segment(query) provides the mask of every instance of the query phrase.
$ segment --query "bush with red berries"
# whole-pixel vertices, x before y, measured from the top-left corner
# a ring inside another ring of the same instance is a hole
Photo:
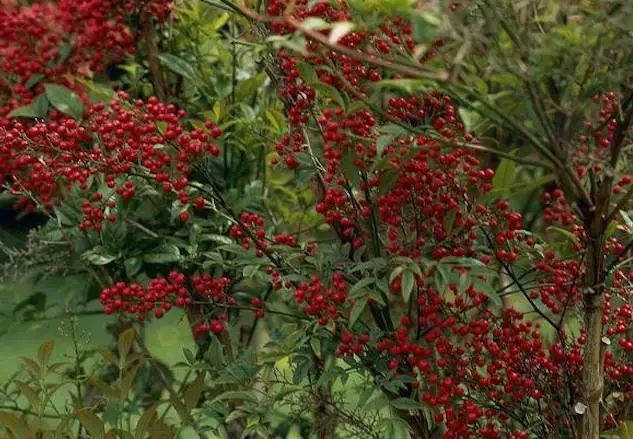
[[[556,437],[597,438],[633,430],[633,272],[630,265],[633,242],[633,170],[630,166],[633,119],[632,56],[612,55],[616,47],[631,55],[630,33],[614,36],[633,15],[626,5],[604,12],[550,2],[479,2],[336,1],[192,2],[181,3],[108,1],[5,3],[0,11],[0,71],[6,74],[0,83],[0,177],[16,212],[41,212],[51,219],[38,233],[66,246],[94,291],[77,309],[97,300],[107,318],[139,328],[176,310],[187,321],[198,352],[185,352],[187,376],[160,378],[167,401],[155,403],[204,438],[206,433],[280,438],[289,429],[317,437],[388,437],[503,438]],[[78,418],[77,434],[117,428],[105,410],[99,416]],[[74,405],[88,404],[81,387],[95,383],[75,377]],[[134,397],[121,396],[132,418]],[[125,73],[115,79],[106,70],[116,67]],[[604,34],[591,23],[606,19]],[[139,336],[140,357],[150,355]]]

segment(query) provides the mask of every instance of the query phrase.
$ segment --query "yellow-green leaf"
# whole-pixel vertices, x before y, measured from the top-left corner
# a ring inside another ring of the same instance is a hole
[[[135,328],[129,328],[119,335],[118,344],[119,357],[123,360],[128,354],[131,348],[135,338]]]
[[[152,407],[147,409],[139,419],[136,425],[134,439],[144,439],[146,435],[149,431],[148,431],[154,420],[156,413],[156,407]]]
[[[88,409],[84,408],[77,410],[76,415],[80,422],[84,427],[89,434],[92,439],[104,439],[105,434],[105,430],[103,421]]]
[[[52,340],[47,340],[42,343],[39,348],[38,353],[38,359],[41,367],[45,367],[48,363],[54,347],[54,340],[50,339]]]

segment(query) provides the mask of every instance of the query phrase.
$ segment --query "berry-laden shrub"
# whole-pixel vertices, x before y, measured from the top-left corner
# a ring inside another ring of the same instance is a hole
[[[382,426],[359,421],[332,397],[333,382],[353,371],[369,386],[356,407],[369,413],[388,409],[392,418],[402,419],[413,437],[486,438],[570,437],[597,438],[597,434],[626,426],[633,394],[633,356],[630,252],[633,223],[628,212],[633,189],[627,158],[633,115],[633,94],[601,88],[581,110],[566,110],[556,74],[548,78],[560,102],[551,106],[532,78],[510,69],[501,85],[525,92],[529,110],[518,117],[532,118],[526,125],[490,102],[504,91],[478,96],[488,83],[465,86],[460,64],[470,49],[459,46],[460,27],[440,38],[437,10],[394,1],[373,9],[363,2],[269,0],[256,11],[239,2],[221,2],[244,21],[234,24],[270,41],[261,62],[283,109],[284,129],[261,153],[268,166],[253,177],[263,189],[259,201],[246,205],[239,200],[246,189],[227,185],[228,175],[214,175],[214,164],[230,162],[229,145],[236,136],[233,126],[187,116],[185,109],[153,97],[139,99],[122,90],[108,103],[89,103],[67,91],[64,103],[51,98],[50,85],[26,84],[41,74],[49,81],[100,69],[134,51],[134,39],[125,21],[145,7],[162,23],[169,8],[165,3],[107,3],[105,20],[94,1],[71,8],[63,2],[5,7],[8,23],[0,51],[17,80],[9,84],[8,110],[44,91],[54,108],[44,120],[30,120],[15,112],[0,121],[0,173],[18,208],[55,214],[80,200],[80,215],[64,224],[80,231],[92,247],[81,258],[104,270],[99,300],[105,312],[142,322],[184,308],[200,351],[190,366],[210,353],[243,361],[260,319],[276,328],[252,372],[263,382],[281,357],[294,364],[293,386],[306,381],[317,399],[313,430],[326,438],[340,430],[319,422],[327,415],[382,436],[392,434],[395,422]],[[308,232],[281,223],[266,201],[266,177],[278,171],[300,186],[309,178],[318,231]],[[530,62],[526,49],[503,15],[524,17],[510,5],[494,18],[472,15],[479,5],[453,4],[443,14],[466,27],[489,24],[497,49],[482,43],[495,71],[500,55]],[[159,242],[163,253],[126,259],[124,242],[107,248],[113,232],[130,226]],[[159,220],[140,214],[144,196],[171,208],[169,220],[153,231],[141,224]],[[180,58],[170,69],[186,79],[196,78],[195,70]],[[237,57],[234,53],[233,89],[222,98],[237,105]],[[509,152],[488,141],[491,135],[522,148]],[[230,117],[250,117],[253,124],[257,117],[237,106],[228,110]],[[66,38],[70,43],[63,61],[50,66]],[[237,334],[246,314],[253,321],[250,335]],[[494,127],[476,131],[472,122],[476,117]],[[246,410],[229,401],[233,421]],[[481,59],[472,56],[463,68],[474,70]],[[28,35],[48,35],[35,41],[16,31],[26,26]],[[249,399],[236,391],[227,400]],[[139,257],[151,266],[141,273]],[[562,122],[548,122],[557,110]],[[517,52],[504,53],[509,40]],[[213,108],[216,122],[223,107]],[[295,36],[305,39],[298,51]],[[266,123],[277,121],[269,110]]]
[[[127,55],[136,52],[136,37],[129,24],[133,17],[144,11],[159,21],[165,21],[171,7],[171,1],[88,1],[38,1],[25,5],[20,2],[7,1],[3,2],[0,15],[3,25],[0,35],[0,69],[3,73],[0,90],[2,95],[8,96],[1,109],[3,116],[16,107],[27,105],[44,90],[44,83],[53,82],[78,90],[75,78],[90,77],[95,73],[103,73],[108,66],[123,61]]]

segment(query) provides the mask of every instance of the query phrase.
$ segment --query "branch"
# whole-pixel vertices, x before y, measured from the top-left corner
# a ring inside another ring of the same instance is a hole
[[[165,101],[167,94],[167,89],[161,67],[157,42],[157,38],[151,16],[148,11],[143,10],[140,16],[143,38],[145,41],[147,48],[147,52],[148,66],[150,73],[155,94],[160,101]]]

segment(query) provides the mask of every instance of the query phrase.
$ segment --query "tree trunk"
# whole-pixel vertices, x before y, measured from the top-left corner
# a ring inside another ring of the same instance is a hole
[[[164,78],[159,57],[159,52],[156,31],[149,11],[143,10],[140,15],[140,21],[144,40],[145,40],[147,48],[147,52],[148,68],[150,73],[152,85],[154,89],[154,93],[159,100],[165,101],[167,97],[167,89]]]
[[[593,295],[585,299],[585,328],[587,332],[583,363],[583,398],[586,409],[581,419],[580,438],[585,439],[599,439],[600,433],[600,402],[602,398],[603,385],[602,338],[602,304],[603,300],[602,295]]]
[[[584,439],[599,439],[601,422],[600,415],[600,405],[604,383],[602,336],[602,320],[603,316],[604,288],[603,284],[604,278],[603,256],[604,233],[600,218],[595,218],[587,228],[588,234],[588,241],[586,257],[586,268],[583,297],[584,307],[584,326],[586,333],[586,341],[584,346],[581,402],[586,408],[578,405],[574,408],[580,416],[578,426],[577,437]]]

